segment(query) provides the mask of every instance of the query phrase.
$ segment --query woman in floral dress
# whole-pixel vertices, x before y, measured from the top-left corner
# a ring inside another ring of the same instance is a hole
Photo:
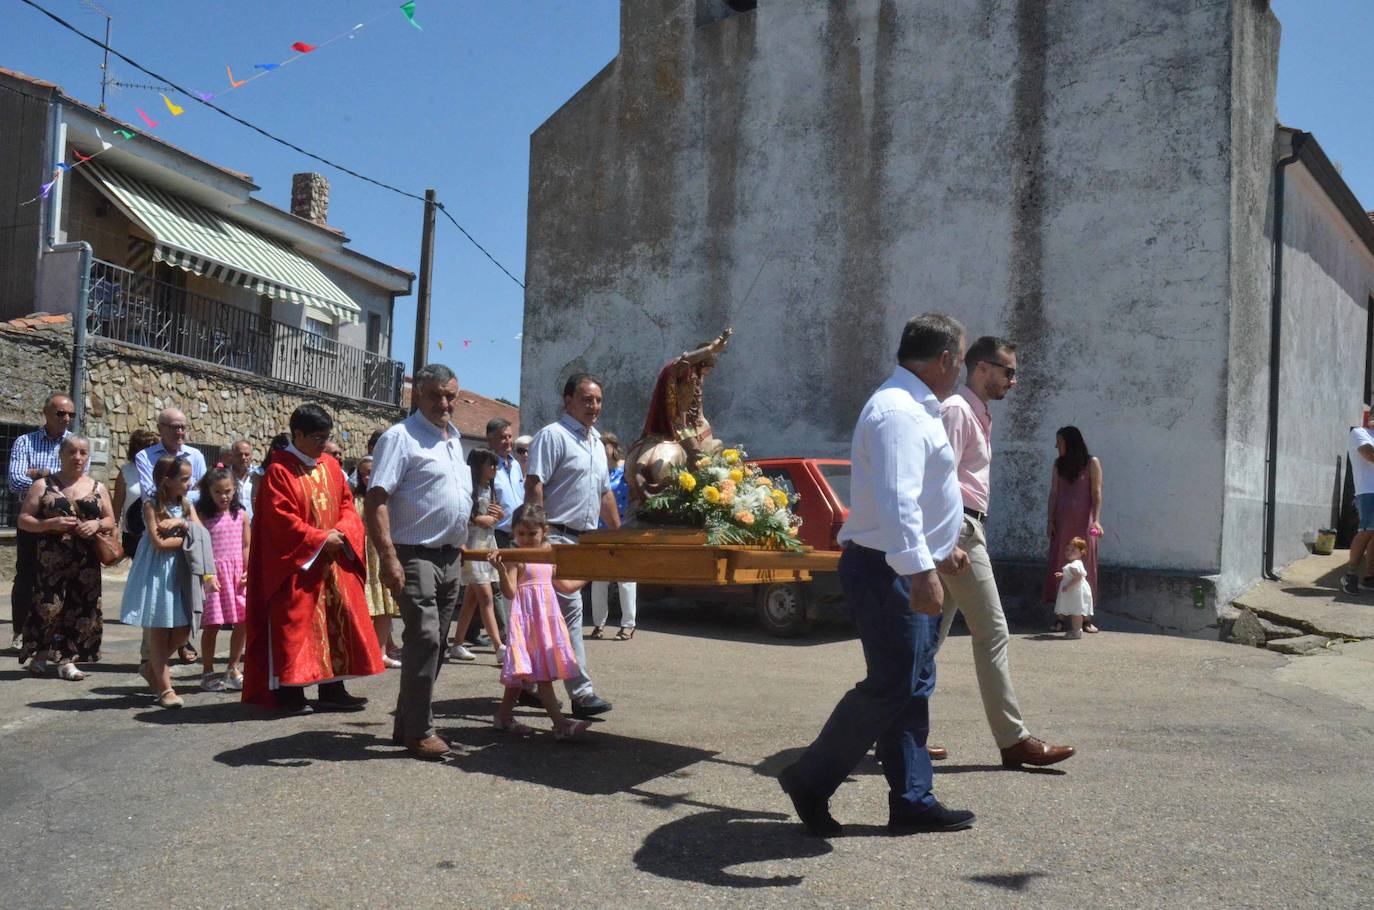
[[[50,661],[57,661],[59,677],[73,682],[85,678],[75,665],[76,660],[90,661],[99,660],[103,628],[101,605],[101,566],[93,539],[96,534],[113,530],[115,523],[110,497],[104,486],[86,475],[90,443],[83,437],[69,434],[60,445],[60,471],[34,483],[22,507],[18,523],[22,529],[39,536],[33,606],[23,631],[24,644],[19,657],[34,675],[46,675]]]

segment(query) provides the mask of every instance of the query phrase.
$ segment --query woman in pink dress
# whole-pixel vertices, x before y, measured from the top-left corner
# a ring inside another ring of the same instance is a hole
[[[1055,604],[1059,586],[1055,574],[1068,542],[1077,537],[1087,540],[1088,548],[1083,560],[1090,589],[1099,593],[1097,574],[1099,541],[1103,531],[1099,520],[1101,509],[1102,470],[1099,460],[1091,455],[1080,431],[1075,426],[1064,426],[1056,432],[1058,456],[1053,466],[1048,509],[1048,535],[1050,542],[1047,573],[1042,591],[1042,603]],[[1090,620],[1083,624],[1083,631],[1095,633],[1099,630]],[[1062,623],[1056,618],[1054,631],[1062,631]]]

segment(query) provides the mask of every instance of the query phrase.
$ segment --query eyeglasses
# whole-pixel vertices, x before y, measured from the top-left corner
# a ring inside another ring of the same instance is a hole
[[[160,428],[171,430],[175,432],[186,432],[188,428],[186,424],[165,424],[159,424]]]
[[[529,450],[527,447],[517,447],[514,449],[515,453],[523,455],[528,454]]]
[[[75,412],[66,410],[54,410],[54,416],[60,417],[75,418]]]
[[[307,438],[311,439],[321,445],[329,441],[332,436],[332,431],[327,430],[311,434],[307,434]]]
[[[1017,368],[996,361],[986,360],[982,360],[979,362],[997,367],[1003,370],[1007,379],[1012,380],[1016,379]]]

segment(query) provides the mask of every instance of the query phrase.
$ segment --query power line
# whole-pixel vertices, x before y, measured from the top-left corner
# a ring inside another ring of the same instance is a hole
[[[397,194],[424,203],[424,197],[363,174],[303,148],[222,108],[169,78],[148,68],[95,37],[83,32],[71,23],[46,9],[32,0],[19,0],[74,34],[103,49],[141,72],[163,83],[192,100],[253,131],[270,140],[343,173]],[[517,278],[474,238],[442,205],[438,204],[438,208],[467,239],[504,273],[523,289],[525,285]]]

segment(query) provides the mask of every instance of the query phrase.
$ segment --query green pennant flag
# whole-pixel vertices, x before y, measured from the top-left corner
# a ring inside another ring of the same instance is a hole
[[[130,140],[135,137],[135,134],[129,131],[123,129],[114,131],[116,135],[121,137],[127,140]]]
[[[406,17],[410,24],[416,28],[422,30],[420,25],[414,20],[415,8],[416,5],[415,0],[408,0],[400,5],[400,9]]]

